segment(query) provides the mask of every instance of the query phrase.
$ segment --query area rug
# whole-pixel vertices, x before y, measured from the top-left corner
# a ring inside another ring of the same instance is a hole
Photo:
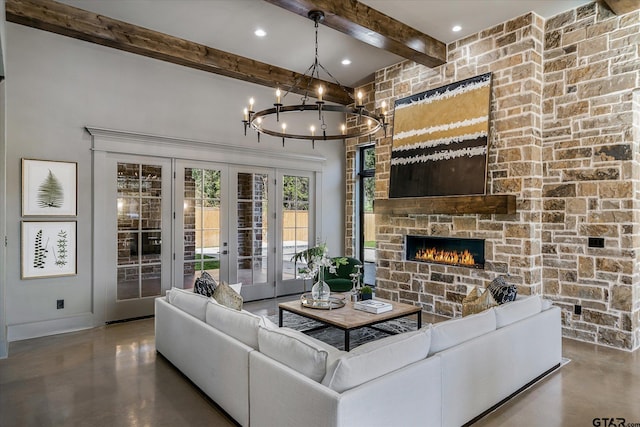
[[[344,332],[337,328],[329,326],[329,327],[305,333],[312,337],[329,344],[341,350],[344,350]],[[358,346],[368,342],[389,336],[389,334],[367,327],[350,331],[350,349],[352,350]],[[322,325],[321,323],[289,312],[283,312],[283,326],[298,330],[305,331]],[[377,324],[376,328],[382,329],[395,333],[399,333],[414,330],[416,330],[416,321],[411,319],[401,318]],[[278,324],[278,315],[267,316],[273,323]]]

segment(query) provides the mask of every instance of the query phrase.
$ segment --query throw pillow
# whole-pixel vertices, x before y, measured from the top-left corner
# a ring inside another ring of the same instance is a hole
[[[506,283],[504,276],[498,276],[493,280],[487,288],[491,293],[494,299],[499,305],[504,303],[511,302],[515,300],[517,295],[517,289],[515,285]]]
[[[213,293],[212,297],[220,304],[225,306],[231,308],[238,310],[242,310],[243,300],[241,296],[227,284],[222,281],[216,288]]]
[[[472,314],[479,313],[490,308],[498,305],[489,291],[485,291],[484,293],[480,293],[479,289],[476,287],[474,287],[467,297],[464,298],[462,304],[462,313],[463,317]]]
[[[216,281],[209,273],[205,271],[195,282],[194,287],[194,293],[202,294],[208,297],[212,296],[215,289],[218,285]]]

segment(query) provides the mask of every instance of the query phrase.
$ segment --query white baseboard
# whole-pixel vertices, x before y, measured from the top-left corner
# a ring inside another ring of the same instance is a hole
[[[7,341],[10,342],[70,332],[92,328],[94,327],[94,315],[90,313],[51,320],[12,325],[8,325],[7,330]]]

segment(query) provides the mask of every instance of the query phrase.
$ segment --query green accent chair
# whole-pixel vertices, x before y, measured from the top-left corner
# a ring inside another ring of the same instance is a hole
[[[353,283],[350,275],[356,271],[355,265],[362,265],[361,261],[357,259],[349,257],[343,257],[347,259],[347,264],[339,265],[335,274],[331,273],[328,268],[325,268],[324,275],[324,280],[330,288],[332,292],[345,292],[351,290],[353,286]],[[363,271],[361,268],[360,282],[362,285],[363,279]],[[341,256],[336,258],[342,258]]]

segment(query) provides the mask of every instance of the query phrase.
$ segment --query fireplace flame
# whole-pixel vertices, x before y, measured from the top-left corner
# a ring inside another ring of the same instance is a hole
[[[439,250],[435,248],[431,248],[429,249],[421,249],[417,251],[415,256],[416,260],[459,265],[475,265],[475,261],[473,256],[466,248],[463,252]]]

